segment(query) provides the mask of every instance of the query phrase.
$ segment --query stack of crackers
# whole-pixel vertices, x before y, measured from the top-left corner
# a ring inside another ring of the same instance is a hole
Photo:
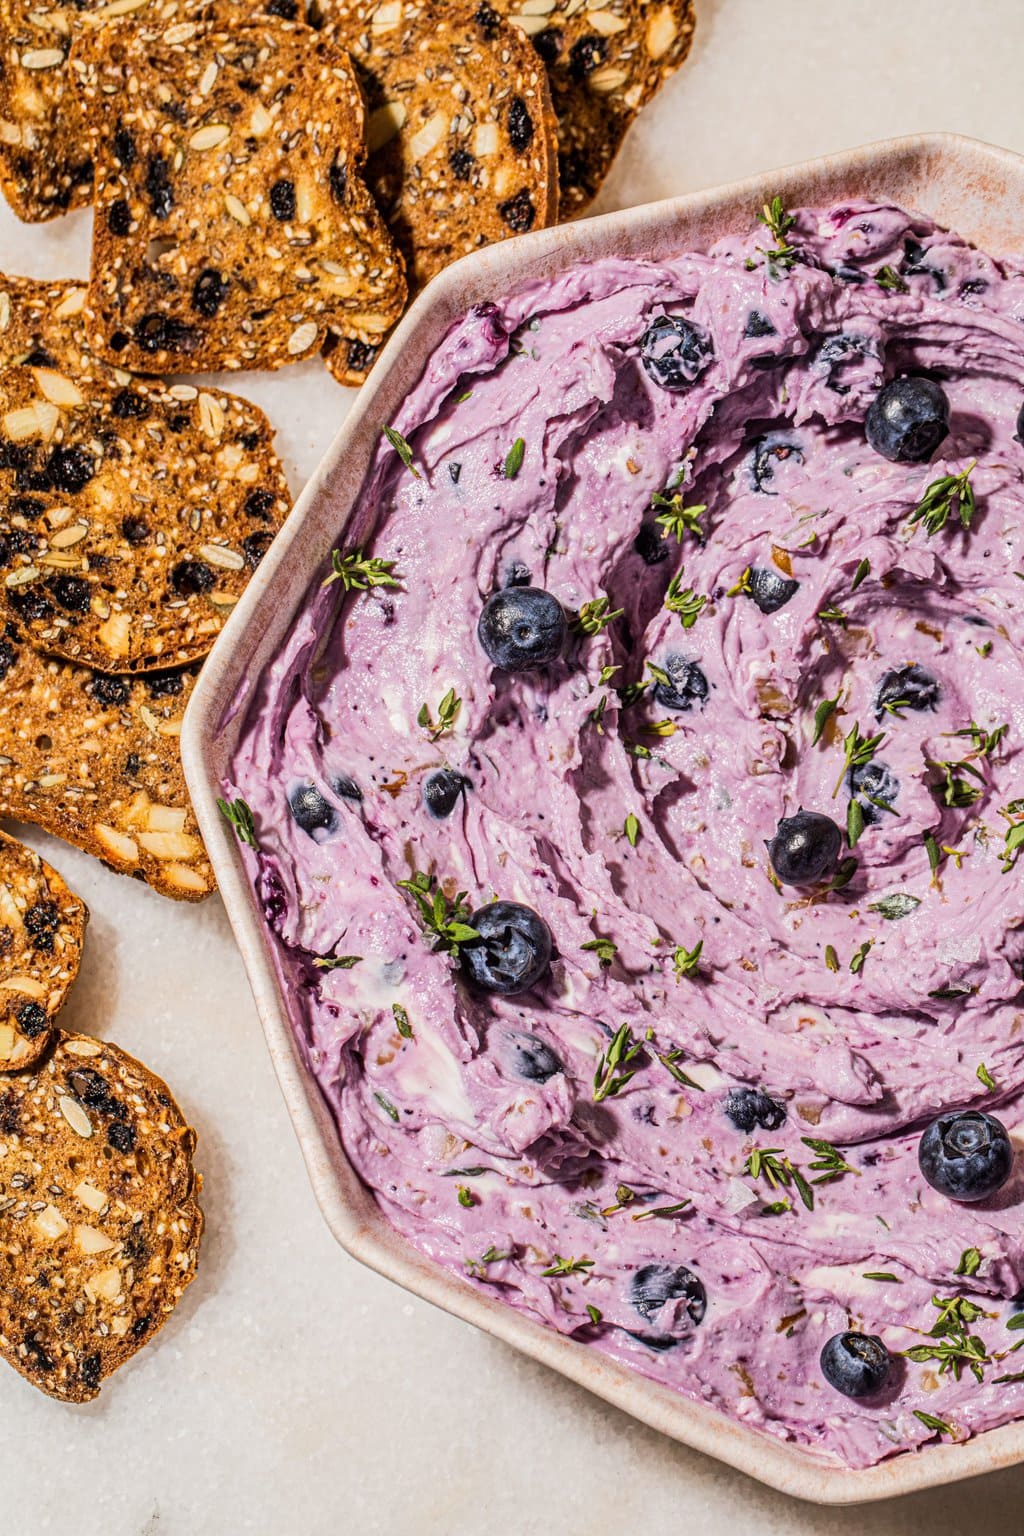
[[[196,1200],[201,1181],[192,1167],[195,1137],[165,1084],[118,1047],[60,1029],[55,1021],[78,971],[87,918],[85,905],[42,858],[0,833],[0,1356],[42,1391],[63,1401],[82,1402],[97,1396],[101,1383],[162,1327],[195,1274],[204,1217]]]

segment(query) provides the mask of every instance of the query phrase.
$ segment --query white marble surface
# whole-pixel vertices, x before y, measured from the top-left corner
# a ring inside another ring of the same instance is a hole
[[[116,1039],[167,1077],[199,1130],[208,1230],[201,1273],[176,1319],[89,1407],[73,1409],[51,1402],[0,1367],[0,1531],[85,1536],[234,1536],[234,1532],[409,1536],[607,1536],[759,1531],[764,1536],[949,1536],[968,1531],[997,1536],[1021,1530],[1024,1468],[893,1504],[836,1512],[798,1505],[655,1435],[570,1385],[364,1271],[336,1248],[317,1212],[269,1065],[243,974],[219,902],[180,908],[31,833],[87,899],[93,915],[83,974],[67,1015],[70,1025]],[[1024,151],[1024,7],[1012,0],[697,0],[700,26],[691,61],[636,128],[601,201],[603,208],[686,191],[875,138],[930,128],[954,129]],[[315,364],[240,385],[272,412],[296,487],[314,465],[348,403]],[[54,276],[85,274],[88,218],[28,231],[0,208],[0,269]]]

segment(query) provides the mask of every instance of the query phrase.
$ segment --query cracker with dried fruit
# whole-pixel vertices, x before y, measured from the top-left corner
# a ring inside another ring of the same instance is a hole
[[[552,0],[492,0],[477,11],[505,16],[529,37],[547,68],[559,129],[560,217],[565,220],[581,213],[598,192],[637,113],[688,56],[695,22],[691,0]]]
[[[22,368],[0,375],[0,487],[6,495],[0,518],[0,579],[5,609],[42,651],[106,671],[124,672],[183,665],[206,655],[291,505],[283,468],[272,447],[272,429],[263,413],[239,397],[190,385],[125,387],[70,377],[48,368]]]
[[[88,912],[84,902],[70,890],[59,874],[36,853],[0,831],[0,1072],[31,1067],[42,1057],[50,1043],[53,1023],[79,970]]]
[[[162,31],[118,25],[79,35],[73,65],[92,128],[96,168],[96,206],[87,319],[90,345],[99,356],[133,371],[166,372],[278,367],[318,353],[332,324],[357,339],[374,340],[400,315],[406,295],[402,262],[360,174],[365,157],[363,103],[350,63],[327,39],[277,18],[239,20],[236,6],[214,6],[207,21],[176,21]]]
[[[179,738],[184,711],[195,682],[195,670],[148,673],[133,677],[102,674],[40,655],[14,624],[0,634],[0,816],[37,825],[98,858],[117,871],[143,880],[165,897],[198,901],[214,890],[214,878],[190,804],[181,767]]]
[[[0,1355],[44,1393],[67,1402],[83,1402],[96,1397],[102,1383],[160,1329],[195,1276],[204,1218],[196,1198],[201,1184],[192,1164],[196,1138],[164,1082],[116,1046],[62,1032],[38,1070],[0,1078]]]
[[[518,30],[469,3],[435,5],[423,0],[385,0],[374,6],[362,0],[317,0],[311,17],[329,39],[352,54],[369,109],[367,179],[405,260],[411,290],[415,291],[458,257],[510,235],[553,224],[558,212],[557,129],[544,66]],[[329,365],[345,383],[365,373],[358,344],[345,336],[329,345]]]

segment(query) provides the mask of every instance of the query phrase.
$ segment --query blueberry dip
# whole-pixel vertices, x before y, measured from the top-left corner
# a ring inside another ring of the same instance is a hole
[[[274,661],[247,694],[222,808],[236,826],[301,1048],[336,1119],[347,1155],[397,1231],[461,1282],[727,1416],[852,1468],[1024,1417],[1024,1006],[1024,688],[1024,267],[994,260],[922,217],[871,203],[789,212],[775,200],[742,236],[661,262],[611,259],[584,265],[474,309],[450,330],[381,440],[359,499]]]

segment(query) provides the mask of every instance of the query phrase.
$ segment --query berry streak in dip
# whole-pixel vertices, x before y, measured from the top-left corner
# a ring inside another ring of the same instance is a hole
[[[1024,274],[900,208],[863,204],[789,213],[774,203],[748,233],[663,263],[605,260],[529,286],[455,324],[384,437],[348,526],[249,704],[224,803],[240,832],[299,1040],[336,1118],[347,1154],[398,1231],[437,1263],[535,1319],[745,1423],[854,1467],[1024,1416],[1022,1195],[1024,884],[1024,579]]]

